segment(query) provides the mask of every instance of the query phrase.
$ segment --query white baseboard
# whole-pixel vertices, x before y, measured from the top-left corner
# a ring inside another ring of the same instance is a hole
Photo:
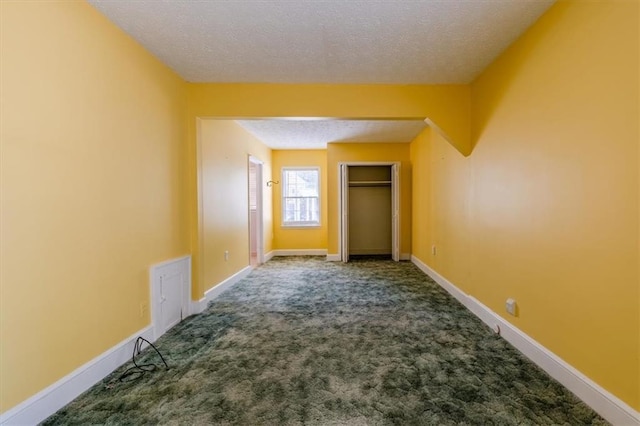
[[[358,256],[359,255],[369,255],[374,256],[378,255],[382,256],[384,255],[389,256],[393,255],[389,249],[376,249],[366,248],[362,249],[352,248],[350,246],[349,250],[349,254],[352,255]]]
[[[467,295],[439,274],[434,270],[414,256],[412,256],[411,261],[420,269],[442,287],[451,295],[462,304],[469,309],[473,311],[470,307]]]
[[[341,255],[339,254],[327,254],[326,256],[326,260],[329,261],[341,261]],[[411,260],[412,259],[412,255],[408,253],[401,253],[400,256],[400,260],[403,261]]]
[[[248,266],[206,291],[205,292],[205,297],[197,301],[191,301],[191,310],[192,314],[197,314],[203,312],[211,301],[218,297],[222,293],[237,283],[248,275],[253,270],[252,266]]]
[[[216,298],[222,293],[236,284],[241,280],[247,276],[253,269],[250,265],[241,270],[224,280],[215,286],[206,291],[205,292],[205,303],[207,304]]]
[[[640,426],[640,413],[599,385],[535,340],[496,313],[472,296],[466,294],[416,257],[412,256],[411,261],[420,269],[454,297],[492,329],[499,326],[501,336],[551,376],[572,392],[604,418],[614,425],[635,426]]]
[[[327,256],[327,249],[293,249],[291,250],[272,250],[273,256]]]
[[[274,251],[272,250],[264,255],[264,262],[268,262],[270,260],[274,257]]]
[[[411,255],[412,262],[470,310],[491,328],[498,324],[503,337],[526,356],[566,387],[607,420],[615,425],[625,425],[640,426],[640,414],[628,405],[577,370],[549,350],[504,319],[473,297],[466,294],[417,258]],[[18,405],[0,415],[0,425],[11,425],[37,424],[56,412],[130,359],[136,339],[139,335],[153,343],[153,326],[148,326],[118,344]],[[252,267],[247,267],[205,292],[205,298],[192,303],[193,314],[205,309],[208,303],[250,273]],[[327,260],[340,260],[338,255],[327,255]]]
[[[202,312],[206,309],[207,303],[205,296],[197,301],[191,300],[190,305],[190,315],[194,315],[198,314]]]
[[[46,388],[9,410],[0,415],[0,425],[31,425],[40,423],[73,400],[126,362],[131,359],[136,339],[140,336],[153,343],[153,326],[148,326],[129,337]]]

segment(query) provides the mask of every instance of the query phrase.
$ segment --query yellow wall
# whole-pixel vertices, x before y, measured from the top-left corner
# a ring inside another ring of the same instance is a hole
[[[281,211],[282,207],[281,196],[281,184],[273,185],[273,248],[285,250],[306,249],[327,249],[327,207],[328,203],[327,194],[327,159],[326,150],[273,150],[272,157],[273,174],[270,179],[282,182],[281,175],[282,167],[318,167],[320,171],[320,220],[321,224],[319,227],[303,228],[282,227]]]
[[[140,316],[140,302],[149,303],[148,269],[151,264],[188,253],[185,168],[186,164],[186,84],[85,2],[2,2],[1,7],[1,124],[1,267],[0,328],[0,412],[11,408],[149,324],[149,315]]]
[[[470,192],[472,188],[469,163],[469,157],[464,157],[436,132],[431,129],[425,129],[411,144],[412,181],[413,189],[412,195],[413,233],[411,253],[440,273],[464,291],[469,293],[469,244]],[[431,251],[434,245],[436,250],[436,255]]]
[[[198,190],[197,118],[308,117],[365,118],[385,117],[389,118],[428,117],[444,131],[461,152],[470,151],[470,87],[466,85],[333,85],[311,84],[235,84],[189,83],[187,87],[187,108],[189,211],[193,271],[193,298],[201,298],[206,287],[201,278],[203,266],[207,261],[200,256],[201,247],[199,223],[201,219]],[[331,230],[331,188],[329,192],[328,216],[329,248],[331,253],[331,238],[337,239],[337,229]],[[403,240],[407,243],[410,239],[409,233]],[[328,168],[328,179],[333,179]],[[410,245],[402,248],[408,252]]]
[[[338,189],[339,185],[338,166],[340,162],[400,162],[400,240],[401,245],[400,250],[401,254],[409,254],[411,249],[411,178],[410,145],[405,143],[333,143],[328,145],[327,153],[328,191],[328,253],[336,256],[339,252],[339,196]]]
[[[336,117],[340,118],[381,117],[399,118],[406,117],[430,118],[447,136],[453,145],[466,154],[470,153],[470,89],[468,85],[337,85],[315,84],[235,84],[193,83],[188,85],[190,114],[200,117]]]
[[[465,159],[436,133],[426,132],[412,143],[411,155],[414,168],[414,254],[458,286],[468,292],[635,409],[640,409],[638,231],[638,149],[639,133],[638,2],[592,2],[562,1],[555,5],[534,27],[484,72],[472,86],[474,151]],[[519,316],[514,318],[505,314],[504,303],[509,296],[518,300]],[[439,247],[435,257],[429,252],[432,243]]]
[[[434,267],[432,258],[430,262],[426,262],[431,255],[431,247],[434,242],[432,218],[435,212],[432,211],[431,196],[432,191],[431,184],[433,174],[431,165],[432,161],[431,144],[432,132],[430,128],[426,128],[410,145],[410,159],[412,167],[412,173],[411,177],[412,185],[412,239],[411,254],[424,262],[428,263]]]
[[[265,253],[271,250],[273,238],[271,188],[265,186],[271,175],[271,150],[232,120],[199,120],[199,176],[201,200],[200,229],[201,256],[204,261],[201,273],[203,286],[202,290],[192,289],[194,299],[199,299],[203,293],[249,265],[249,227],[248,162],[249,154],[263,162],[263,227],[265,247]],[[225,261],[225,251],[229,251],[229,259]]]
[[[150,323],[148,314],[140,316],[140,303],[148,303],[148,266],[192,251],[194,258],[194,298],[247,264],[246,192],[230,193],[228,184],[221,188],[221,176],[246,190],[246,155],[250,152],[266,162],[264,179],[273,177],[268,150],[231,122],[197,121],[196,117],[429,117],[445,134],[428,129],[410,145],[331,145],[326,153],[327,249],[337,254],[337,162],[342,161],[402,161],[402,253],[410,252],[500,314],[507,296],[517,298],[521,316],[507,319],[614,394],[639,410],[639,235],[638,4],[630,1],[583,2],[562,0],[472,85],[445,86],[222,84],[186,84],[84,2],[1,2],[1,188],[0,411],[7,410]],[[265,214],[265,252],[280,244],[281,237],[269,234],[274,222]],[[226,202],[238,216],[228,218],[218,205]],[[265,211],[270,212],[271,195],[265,186]],[[228,263],[219,250],[232,253]]]

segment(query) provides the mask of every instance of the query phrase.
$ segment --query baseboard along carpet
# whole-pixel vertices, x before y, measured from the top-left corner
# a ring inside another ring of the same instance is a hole
[[[46,425],[67,424],[138,425],[142,424],[343,425],[570,425],[607,424],[602,418],[499,337],[411,263],[363,259],[348,263],[326,262],[323,257],[275,258],[263,265],[211,303],[204,313],[186,319],[155,342],[170,367],[167,371],[153,349],[144,350],[138,362],[155,362],[159,368],[134,381],[121,382],[117,379],[131,364],[125,365],[45,421]]]

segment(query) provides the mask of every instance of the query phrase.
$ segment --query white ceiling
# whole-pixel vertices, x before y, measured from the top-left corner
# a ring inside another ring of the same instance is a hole
[[[261,120],[256,119],[252,120],[236,120],[238,124],[261,140],[268,146],[274,149],[325,149],[327,143],[347,142],[390,143],[406,143],[412,141],[426,126],[425,121],[420,119],[352,120],[322,119],[285,119],[277,119]]]
[[[548,8],[555,0],[205,0],[89,0],[90,3],[189,82],[338,83],[365,83],[418,84],[469,83]]]
[[[87,0],[95,7],[186,80],[192,82],[407,84],[468,84],[553,4],[555,0],[134,0]],[[315,147],[337,139],[372,141],[390,132],[391,123],[356,120],[347,121],[299,122],[294,120],[249,122],[245,121],[243,125],[273,147]],[[400,123],[399,128],[410,127],[410,123]]]

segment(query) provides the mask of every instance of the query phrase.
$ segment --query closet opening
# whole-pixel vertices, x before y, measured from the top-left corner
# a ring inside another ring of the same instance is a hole
[[[341,233],[340,240],[341,260],[346,262],[352,259],[361,257],[399,260],[399,172],[399,163],[340,163],[340,170],[340,229]]]

